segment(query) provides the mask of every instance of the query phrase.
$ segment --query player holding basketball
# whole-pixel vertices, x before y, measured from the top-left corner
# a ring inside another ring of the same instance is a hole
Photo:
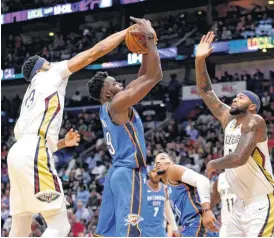
[[[174,216],[174,215],[170,206],[170,203],[168,199],[166,186],[160,182],[160,178],[157,174],[156,170],[154,169],[149,172],[149,178],[147,182],[148,187],[147,194],[147,207],[148,205],[147,212],[149,214],[154,214],[146,221],[146,228],[141,236],[146,237],[167,237],[166,226],[166,220],[170,225],[174,236],[179,237],[181,236],[178,230]]]
[[[252,92],[246,90],[239,94],[234,99],[231,107],[221,102],[213,91],[209,76],[207,72],[205,60],[210,54],[212,50],[211,45],[214,38],[214,33],[210,32],[205,36],[203,36],[200,43],[197,48],[196,59],[196,80],[200,95],[215,117],[220,121],[225,132],[224,149],[224,157],[219,159],[210,161],[207,165],[207,171],[209,176],[215,169],[226,169],[226,177],[232,192],[236,194],[238,198],[234,206],[231,218],[228,223],[225,236],[269,236],[273,235],[274,223],[274,183],[267,141],[267,131],[266,124],[263,118],[257,114],[260,108],[260,100],[258,96]]]
[[[41,213],[47,224],[47,228],[43,235],[50,237],[66,236],[70,230],[70,225],[67,217],[66,204],[61,182],[54,167],[54,162],[51,156],[56,150],[66,146],[66,141],[61,139],[58,143],[58,137],[62,121],[66,88],[69,76],[106,54],[119,45],[125,38],[126,30],[111,35],[90,49],[79,54],[67,61],[63,61],[53,65],[41,57],[37,56],[30,57],[24,64],[22,68],[22,72],[25,78],[30,84],[23,99],[20,115],[14,130],[17,142],[12,147],[9,152],[7,160],[11,188],[10,197],[10,213],[12,217],[12,224],[10,236],[29,236],[33,213]]]
[[[158,53],[154,38],[154,31],[149,22],[144,19],[130,18],[138,24],[139,31],[134,34],[142,34],[146,39],[148,54],[144,55],[142,64],[137,79],[133,81],[124,89],[121,83],[119,83],[105,72],[99,72],[88,82],[88,89],[91,97],[99,101],[102,105],[100,109],[100,117],[108,149],[112,157],[112,166],[108,171],[105,181],[101,208],[96,233],[99,236],[133,236],[137,237],[142,236],[147,217],[146,199],[147,190],[146,181],[146,149],[143,126],[140,118],[138,114],[132,107],[146,96],[150,91],[162,78],[162,72]]]
[[[232,192],[226,179],[226,175],[225,172],[222,172],[214,183],[213,186],[213,190],[211,196],[211,208],[212,208],[221,202],[221,225],[222,223],[220,230],[220,237],[224,237],[226,232],[227,224],[231,216],[234,204],[236,200],[236,195]]]
[[[216,225],[218,225],[214,215],[210,209],[210,181],[204,176],[195,172],[192,170],[180,165],[176,165],[170,155],[166,153],[161,153],[156,156],[155,161],[157,173],[168,188],[168,194],[173,210],[179,218],[182,226],[183,226],[182,235],[184,237],[200,237],[205,236],[210,237],[214,237],[218,236],[218,229]]]

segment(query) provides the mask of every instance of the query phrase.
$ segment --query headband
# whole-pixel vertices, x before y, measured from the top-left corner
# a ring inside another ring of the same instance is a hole
[[[35,64],[31,72],[29,79],[30,81],[35,75],[37,70],[41,69],[42,66],[46,61],[47,60],[41,57],[39,57],[39,58]]]
[[[260,98],[254,93],[250,91],[246,90],[242,91],[244,92],[240,92],[245,95],[249,98],[252,103],[256,105],[256,112],[258,113],[259,110],[261,105]]]

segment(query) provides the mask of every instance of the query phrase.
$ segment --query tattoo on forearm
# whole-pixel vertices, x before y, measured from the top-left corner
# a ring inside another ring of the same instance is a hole
[[[205,62],[197,62],[196,65],[196,76],[197,86],[202,90],[205,92],[212,90],[212,85],[210,79],[210,78],[207,71],[206,64]]]

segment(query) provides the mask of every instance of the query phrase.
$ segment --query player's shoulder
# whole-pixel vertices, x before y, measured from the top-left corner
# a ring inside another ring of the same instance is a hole
[[[266,128],[266,124],[265,120],[259,115],[257,114],[253,114],[249,116],[248,116],[243,124],[242,129],[243,132],[256,131],[259,129],[264,129]]]

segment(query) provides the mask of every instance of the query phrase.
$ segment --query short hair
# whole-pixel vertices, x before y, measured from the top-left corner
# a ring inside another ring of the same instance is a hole
[[[165,154],[169,157],[170,161],[174,162],[175,164],[176,162],[176,158],[171,154],[166,151],[160,151],[156,154],[155,159],[157,155],[158,156],[160,154]]]
[[[101,90],[104,85],[105,79],[109,76],[107,72],[103,72],[99,71],[90,79],[87,85],[88,87],[88,91],[90,95],[94,100],[99,101],[100,101]]]
[[[40,57],[41,56],[35,55],[31,57],[23,64],[23,65],[21,70],[23,75],[26,80],[27,81],[31,81],[30,74],[31,76],[31,72],[37,61]]]

